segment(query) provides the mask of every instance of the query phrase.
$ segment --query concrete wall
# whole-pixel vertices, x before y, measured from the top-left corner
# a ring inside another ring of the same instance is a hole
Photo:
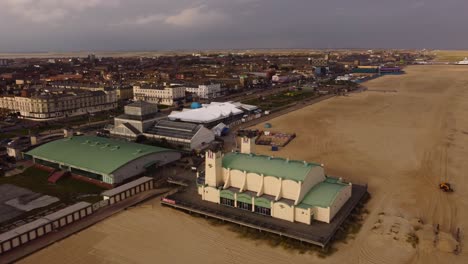
[[[230,181],[229,183],[231,187],[233,187],[241,189],[243,186],[245,176],[244,172],[237,170],[231,170],[230,175]]]
[[[282,186],[281,195],[284,198],[292,200],[296,200],[297,197],[299,192],[300,192],[300,183],[292,180],[283,179],[281,183]]]
[[[334,202],[333,203],[330,208],[330,222],[336,214],[346,202],[350,199],[352,192],[352,186],[350,185],[348,185],[339,192],[335,198]]]
[[[121,125],[116,126],[111,130],[111,134],[116,135],[132,138],[136,137],[136,136],[133,131],[132,131],[123,125],[123,124],[119,124]]]
[[[217,189],[213,187],[207,186],[203,188],[203,190],[202,199],[208,201],[213,202],[219,204],[220,202],[220,190]]]
[[[213,132],[205,127],[201,127],[197,133],[194,136],[191,141],[191,149],[201,149],[206,146],[207,146],[212,142],[215,140],[215,136]]]
[[[292,222],[294,222],[294,214],[295,214],[294,210],[294,206],[290,206],[284,203],[280,202],[276,202],[273,204],[272,211],[272,215],[273,217],[285,220]]]
[[[314,210],[314,219],[320,221],[328,223],[330,223],[330,208],[314,207],[313,212]]]
[[[255,173],[247,173],[246,190],[256,192],[258,192],[261,187],[262,177],[262,176]]]
[[[279,193],[281,186],[281,181],[279,178],[271,176],[265,176],[264,179],[264,184],[263,188],[264,194],[275,196]]]
[[[164,165],[168,163],[173,162],[181,158],[181,153],[175,151],[163,152],[151,154],[137,159],[128,163],[112,173],[114,182],[112,184],[120,183],[124,180],[132,177],[144,172],[146,169],[144,166],[151,162],[158,161],[161,161],[156,165],[160,166]]]
[[[296,207],[295,210],[295,221],[307,224],[311,224],[311,214],[310,216],[311,210],[309,209],[305,209]]]

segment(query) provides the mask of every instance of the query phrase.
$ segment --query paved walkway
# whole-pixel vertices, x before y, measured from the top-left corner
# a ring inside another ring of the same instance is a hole
[[[52,232],[46,235],[14,249],[0,256],[0,264],[7,263],[11,263],[27,256],[37,251],[61,240],[69,236],[87,228],[109,217],[126,209],[149,199],[167,192],[171,189],[165,188],[163,189],[153,189],[136,195],[126,200],[101,209],[89,216],[83,219],[62,228],[56,232]]]

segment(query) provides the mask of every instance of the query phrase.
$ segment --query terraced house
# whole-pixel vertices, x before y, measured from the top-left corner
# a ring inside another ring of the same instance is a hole
[[[198,192],[204,200],[253,212],[289,221],[310,224],[315,220],[329,223],[351,196],[352,184],[344,182],[340,179],[326,176],[323,167],[319,164],[253,154],[253,140],[248,138],[242,138],[241,153],[235,152],[224,154],[207,151],[206,160],[205,175],[198,178]]]

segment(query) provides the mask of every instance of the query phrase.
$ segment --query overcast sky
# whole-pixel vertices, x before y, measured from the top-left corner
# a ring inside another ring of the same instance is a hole
[[[147,51],[189,49],[276,48],[407,48],[468,49],[468,0],[462,0],[0,0],[0,52],[71,51]]]

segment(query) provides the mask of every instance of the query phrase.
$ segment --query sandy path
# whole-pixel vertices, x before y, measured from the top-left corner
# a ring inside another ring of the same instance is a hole
[[[372,90],[397,90],[397,93],[369,92],[331,99],[272,120],[273,130],[297,133],[298,137],[285,148],[273,153],[266,148],[260,148],[259,152],[324,163],[327,171],[331,175],[341,176],[353,182],[368,183],[372,198],[368,205],[370,212],[361,231],[354,240],[338,245],[339,249],[332,257],[320,259],[310,254],[301,255],[240,238],[224,227],[211,226],[203,219],[190,217],[180,212],[159,206],[157,201],[148,202],[149,207],[131,209],[25,259],[23,263],[89,263],[178,263],[189,261],[195,263],[468,263],[468,250],[464,249],[459,257],[450,252],[455,244],[452,234],[459,227],[468,231],[468,179],[468,67],[448,66],[419,66],[407,68],[407,75],[387,76],[366,83]],[[455,193],[447,194],[438,190],[437,185],[445,176],[455,187]],[[406,241],[409,233],[415,233],[420,239],[414,247]],[[434,245],[433,227],[436,223],[440,225],[439,241]],[[416,223],[419,218],[424,224]]]

